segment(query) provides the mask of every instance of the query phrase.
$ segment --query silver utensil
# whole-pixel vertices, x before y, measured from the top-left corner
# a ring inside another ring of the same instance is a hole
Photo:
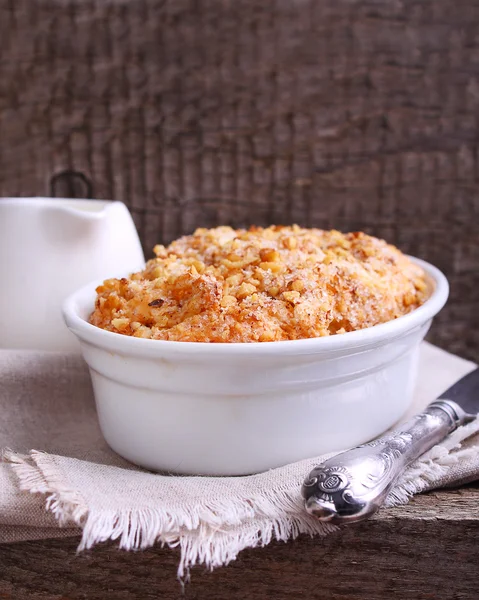
[[[395,430],[370,442],[337,455],[314,468],[304,482],[302,488],[306,510],[322,521],[337,524],[356,522],[369,518],[380,508],[394,484],[406,467],[460,426],[468,423],[475,419],[479,410],[479,367],[457,382],[421,413],[415,416]]]

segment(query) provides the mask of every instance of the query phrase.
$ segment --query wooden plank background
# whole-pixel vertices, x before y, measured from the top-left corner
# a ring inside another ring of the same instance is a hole
[[[479,2],[475,0],[40,0],[0,0],[0,195],[91,196],[124,200],[132,211],[148,255],[155,242],[169,240],[198,226],[287,223],[370,232],[398,245],[402,250],[429,260],[444,270],[451,282],[451,299],[431,332],[432,342],[479,361],[479,238],[478,234]]]

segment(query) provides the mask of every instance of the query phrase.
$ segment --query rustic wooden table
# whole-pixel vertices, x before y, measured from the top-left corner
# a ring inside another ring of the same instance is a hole
[[[190,583],[186,585],[184,597],[176,576],[179,552],[163,548],[154,548],[141,553],[118,551],[113,545],[105,545],[79,555],[75,552],[78,542],[77,538],[16,543],[0,546],[0,598],[16,600],[143,600],[154,599],[169,600],[182,598],[200,600],[292,600],[301,598],[312,600],[475,600],[479,597],[479,483],[454,490],[432,492],[415,497],[408,506],[384,510],[370,522],[348,527],[323,539],[303,537],[291,543],[274,543],[265,548],[244,551],[234,563],[211,573],[201,568],[193,568]]]

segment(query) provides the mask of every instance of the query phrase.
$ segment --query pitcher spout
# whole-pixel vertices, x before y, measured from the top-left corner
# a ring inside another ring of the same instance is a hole
[[[60,212],[66,213],[86,222],[94,222],[106,218],[107,214],[112,207],[117,204],[121,205],[121,203],[117,202],[98,200],[61,200],[59,201],[55,201],[54,207]]]

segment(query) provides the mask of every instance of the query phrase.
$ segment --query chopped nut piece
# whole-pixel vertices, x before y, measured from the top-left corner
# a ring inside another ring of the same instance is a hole
[[[284,266],[279,263],[275,262],[260,262],[260,267],[265,270],[270,270],[274,273],[276,273],[280,272],[284,270]]]
[[[239,299],[243,299],[248,296],[256,292],[256,288],[254,285],[247,283],[242,283],[237,292],[236,297]]]
[[[111,324],[112,322],[113,327],[121,331],[122,330],[126,329],[130,325],[130,321],[128,318],[124,317],[125,318],[116,318],[112,319]]]
[[[415,289],[422,292],[426,290],[427,288],[426,282],[422,279],[417,279],[414,281]]]
[[[267,331],[266,331],[260,334],[259,341],[264,342],[274,341],[275,340],[273,332]]]
[[[227,259],[232,262],[238,262],[243,261],[243,258],[237,254],[231,253],[229,255],[228,253]]]
[[[299,292],[303,291],[305,286],[304,285],[303,281],[299,279],[297,279],[291,282],[291,289],[295,291]]]
[[[297,248],[297,239],[294,237],[290,236],[285,239],[284,242],[283,241],[285,247],[290,250],[293,250]]]
[[[268,248],[264,248],[260,250],[260,257],[262,262],[273,262],[271,263],[277,262],[280,260],[280,256],[279,252],[273,249]]]
[[[231,295],[226,295],[222,298],[221,302],[221,306],[224,307],[232,306],[236,304],[237,302],[237,298]]]
[[[276,297],[279,293],[279,287],[275,286],[273,286],[268,289],[268,294],[269,294],[274,297]]]
[[[404,301],[403,299],[404,306],[408,307],[414,303],[416,299],[414,294],[410,292],[404,296]]]
[[[283,294],[284,299],[288,301],[288,302],[295,303],[300,299],[300,293],[297,291],[284,291]]]
[[[240,285],[243,279],[243,275],[239,273],[230,276],[225,279],[226,283],[231,286],[235,286]]]

